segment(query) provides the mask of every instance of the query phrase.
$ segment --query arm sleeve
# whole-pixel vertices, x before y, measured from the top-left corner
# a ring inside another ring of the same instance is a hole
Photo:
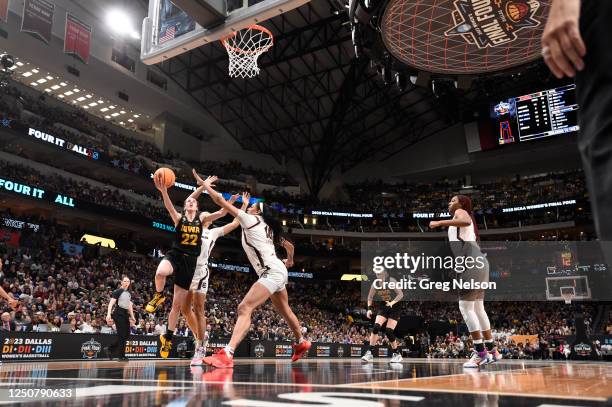
[[[241,210],[238,211],[238,215],[237,217],[240,223],[243,228],[247,228],[252,226],[256,224],[258,220],[257,219],[254,215],[247,214],[247,213]]]

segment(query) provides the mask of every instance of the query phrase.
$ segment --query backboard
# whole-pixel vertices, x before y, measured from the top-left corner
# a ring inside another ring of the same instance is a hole
[[[214,26],[204,27],[197,23],[195,16],[191,15],[174,5],[171,0],[149,0],[148,16],[144,19],[142,28],[141,59],[144,63],[150,65],[158,63],[196,48],[218,40],[222,37],[252,25],[261,23],[276,16],[306,4],[310,0],[217,0],[223,3],[210,8],[221,14],[221,23],[215,22]],[[199,3],[206,3],[206,0],[199,0]],[[207,0],[212,4],[212,0]]]
[[[558,301],[566,301],[566,295],[571,292],[571,300],[587,300],[592,298],[591,291],[589,284],[588,277],[583,275],[581,276],[573,276],[551,277],[546,277],[546,299],[550,301],[560,300]]]

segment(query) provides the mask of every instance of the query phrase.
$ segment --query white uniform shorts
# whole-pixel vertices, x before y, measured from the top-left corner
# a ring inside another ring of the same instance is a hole
[[[190,289],[196,292],[200,293],[207,294],[209,282],[209,277],[210,273],[207,265],[198,266],[198,265],[195,270],[194,276],[191,282]]]
[[[272,294],[283,290],[288,282],[288,273],[286,268],[275,267],[261,273],[257,282],[266,287],[270,292]]]

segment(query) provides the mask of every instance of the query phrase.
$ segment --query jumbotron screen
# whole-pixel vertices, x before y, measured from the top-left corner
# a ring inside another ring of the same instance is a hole
[[[504,145],[556,136],[562,134],[577,132],[579,128],[577,118],[578,106],[576,102],[575,85],[571,84],[561,87],[537,92],[504,100],[492,106],[490,115],[493,120],[494,132],[500,145]]]

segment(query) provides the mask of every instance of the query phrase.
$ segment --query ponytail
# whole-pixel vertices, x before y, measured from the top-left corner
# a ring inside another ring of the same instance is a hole
[[[272,230],[273,236],[273,242],[275,246],[279,247],[282,241],[283,227],[278,215],[277,211],[268,205],[263,203],[262,201],[257,204],[259,206],[260,214],[268,227]]]
[[[478,241],[480,241],[479,233],[478,231],[478,227],[474,216],[473,211],[472,201],[470,197],[466,195],[457,195],[457,198],[463,210],[464,209],[469,214],[471,219],[472,219],[472,223],[477,242]]]

